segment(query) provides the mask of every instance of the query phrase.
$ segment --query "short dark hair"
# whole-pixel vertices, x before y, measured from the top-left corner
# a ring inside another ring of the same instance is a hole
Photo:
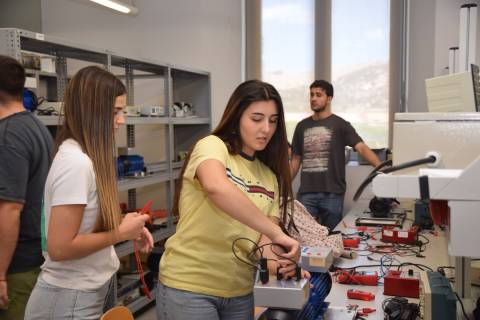
[[[25,75],[25,70],[21,64],[16,60],[10,57],[6,56],[0,55],[0,102],[4,103],[11,100],[17,100],[21,101],[23,96],[23,91],[25,83],[26,76]]]
[[[334,91],[333,87],[331,83],[325,80],[316,80],[310,85],[310,89],[315,88],[320,88],[324,90],[327,96],[332,97],[334,96]]]

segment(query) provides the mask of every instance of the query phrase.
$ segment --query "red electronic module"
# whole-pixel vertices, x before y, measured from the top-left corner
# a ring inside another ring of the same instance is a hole
[[[343,243],[344,247],[351,248],[357,248],[359,245],[360,241],[360,237],[354,237],[350,238],[345,238],[343,239]]]
[[[388,270],[384,278],[384,295],[417,298],[419,298],[420,277],[418,273],[411,270],[406,271],[394,270]]]
[[[384,242],[396,243],[409,244],[416,244],[418,237],[418,227],[414,226],[407,230],[401,230],[389,228],[382,228],[382,236],[381,240]]]

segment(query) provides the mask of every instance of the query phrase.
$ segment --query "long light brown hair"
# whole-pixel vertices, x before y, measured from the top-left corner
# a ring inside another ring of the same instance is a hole
[[[75,140],[92,161],[95,174],[99,206],[99,217],[97,221],[97,231],[109,231],[115,229],[119,223],[119,206],[117,184],[117,177],[114,156],[115,141],[114,136],[114,107],[116,98],[126,93],[126,88],[120,80],[108,71],[96,66],[90,66],[79,70],[69,82],[66,91],[63,105],[64,113],[64,123],[56,137],[55,154],[63,141],[70,138]]]
[[[271,139],[265,149],[256,152],[255,156],[273,171],[277,179],[279,187],[280,198],[287,199],[293,199],[291,184],[291,177],[288,156],[288,143],[285,123],[283,103],[277,90],[270,84],[257,80],[249,80],[239,85],[232,94],[228,102],[218,126],[213,130],[212,134],[217,136],[225,143],[230,154],[240,154],[243,144],[240,134],[240,118],[245,111],[252,103],[260,101],[273,101],[277,107],[278,116],[277,127]],[[175,195],[174,204],[174,214],[178,214],[179,202],[182,185],[182,178],[180,178]],[[292,203],[289,201],[283,201],[281,210],[282,221],[285,225],[287,203]],[[189,161],[191,152],[190,151],[184,164],[180,177],[182,177]]]

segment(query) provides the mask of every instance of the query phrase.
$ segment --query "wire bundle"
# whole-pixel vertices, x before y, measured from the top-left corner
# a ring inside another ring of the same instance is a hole
[[[146,283],[144,276],[144,272],[140,255],[138,247],[136,241],[134,241],[134,250],[136,263],[137,269],[138,272],[140,277],[140,281],[142,285],[142,290],[145,295],[150,299],[152,299],[151,293]]]

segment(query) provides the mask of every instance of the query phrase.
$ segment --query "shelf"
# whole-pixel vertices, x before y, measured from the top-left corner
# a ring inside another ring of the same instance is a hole
[[[164,124],[168,124],[169,122],[169,118],[167,117],[125,117],[125,124],[130,125],[145,125]]]
[[[129,296],[133,292],[137,290],[141,290],[142,285],[139,272],[134,272],[136,273],[126,274],[122,275],[121,277],[117,279],[117,285],[121,285],[117,289],[117,300],[123,300]],[[148,270],[144,270],[144,277],[147,279],[150,275],[151,271],[147,269]],[[153,278],[154,276],[152,273],[151,277]]]
[[[117,290],[117,299],[122,300],[120,299],[124,298],[130,293],[135,290],[138,290],[141,284],[139,273],[135,274],[137,278],[135,279],[127,279],[120,277],[117,281],[117,285],[121,285]],[[144,274],[148,274],[150,271],[146,270]]]
[[[111,62],[112,66],[123,67],[130,66],[132,69],[149,73],[148,77],[149,76],[153,76],[159,78],[164,77],[167,73],[168,68],[167,64],[149,59],[127,56],[123,55],[119,55],[113,52],[109,51],[111,55]],[[139,74],[133,74],[134,77],[139,76],[141,77],[145,75]]]
[[[183,167],[184,161],[180,161],[176,162],[172,162],[172,169],[181,169]]]
[[[66,57],[81,60],[97,63],[104,64],[106,63],[108,54],[106,50],[99,49],[90,47],[86,45],[78,45],[62,39],[39,33],[35,33],[30,31],[18,29],[6,28],[3,32],[10,32],[20,38],[21,45],[21,49],[27,51],[41,53],[51,55],[54,53],[60,54]]]
[[[117,185],[119,191],[126,191],[126,190],[139,188],[155,184],[165,182],[170,180],[170,177],[167,171],[162,173],[152,175],[139,178],[128,178],[118,181]]]
[[[60,118],[62,117],[53,115],[51,116],[42,116],[36,115],[36,116],[44,125],[49,126],[56,126],[62,123]]]
[[[176,125],[206,124],[210,124],[210,118],[194,117],[179,118],[171,117],[173,118],[165,117],[125,117],[125,125],[151,125],[168,124],[170,123]],[[57,125],[59,124],[59,116],[42,116],[36,115],[41,122],[48,126]]]
[[[134,313],[138,311],[150,303],[155,301],[156,290],[156,286],[150,290],[150,291],[152,298],[153,299],[148,299],[146,296],[142,296],[128,304],[124,306],[128,308],[129,308],[132,313]]]
[[[171,119],[171,123],[174,124],[180,125],[185,124],[210,124],[210,120],[209,118],[201,117],[189,117],[179,118],[173,117],[169,119]]]
[[[126,256],[134,252],[133,241],[126,241],[115,246],[115,250],[119,258]],[[175,233],[175,228],[163,228],[153,232],[152,235],[155,243],[166,238],[169,237]]]
[[[25,69],[25,73],[28,75],[37,75],[45,77],[51,77],[56,78],[59,76],[55,73],[42,71],[41,70],[29,69]]]
[[[151,296],[152,294],[152,299],[149,299],[145,296],[141,296],[128,304],[124,305],[133,313],[134,313],[146,306],[148,304],[155,301],[155,296],[157,293],[157,286],[154,286],[150,291]]]

